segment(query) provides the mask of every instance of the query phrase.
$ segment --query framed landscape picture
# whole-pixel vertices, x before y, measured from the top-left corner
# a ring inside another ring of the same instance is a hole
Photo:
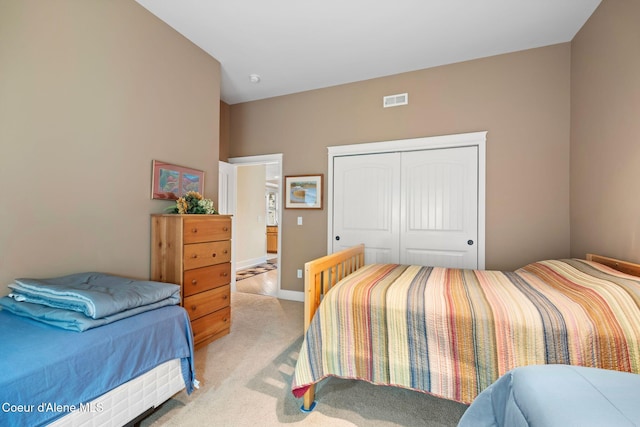
[[[322,209],[323,174],[317,175],[285,176],[285,208],[294,209]]]
[[[153,160],[152,165],[152,199],[176,200],[189,191],[195,191],[203,195],[204,191],[204,171],[197,170],[164,162]]]

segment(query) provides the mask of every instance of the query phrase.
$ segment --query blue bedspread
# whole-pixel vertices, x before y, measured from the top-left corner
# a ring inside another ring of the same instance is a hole
[[[195,378],[192,337],[188,315],[182,307],[171,305],[142,313],[81,333],[65,330],[0,310],[0,424],[4,426],[31,426],[44,425],[65,414],[58,409],[65,405],[78,407],[80,403],[85,403],[171,359],[180,358],[185,385],[189,394],[193,389]]]
[[[613,426],[620,427],[640,425],[640,410],[638,394],[640,390],[640,375],[631,373],[585,367],[564,365],[535,365],[517,368],[507,373],[478,395],[459,422],[458,427],[518,427],[522,426],[557,427],[575,426],[586,427],[596,427]]]

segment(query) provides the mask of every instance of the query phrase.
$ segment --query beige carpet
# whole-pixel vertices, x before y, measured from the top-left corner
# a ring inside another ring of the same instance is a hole
[[[232,323],[231,334],[196,352],[196,372],[202,386],[189,397],[184,391],[175,396],[142,422],[140,426],[275,426],[279,425],[324,426],[455,426],[466,406],[420,393],[392,387],[374,386],[364,382],[330,378],[320,383],[317,389],[318,404],[312,413],[304,414],[299,411],[301,402],[290,394],[291,379],[302,340],[303,316],[303,304],[254,294],[232,293]]]

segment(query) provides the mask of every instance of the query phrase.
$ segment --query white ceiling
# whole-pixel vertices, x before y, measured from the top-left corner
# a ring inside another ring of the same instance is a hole
[[[221,99],[232,104],[331,86],[526,49],[570,41],[602,0],[262,0],[135,0],[219,61],[222,67]],[[262,78],[259,84],[250,83],[250,74],[257,74]]]

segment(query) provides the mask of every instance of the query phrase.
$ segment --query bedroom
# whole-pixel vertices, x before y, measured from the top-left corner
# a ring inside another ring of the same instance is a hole
[[[511,269],[540,258],[579,256],[592,251],[638,262],[638,202],[628,184],[638,182],[637,116],[640,66],[636,52],[638,4],[605,0],[573,42],[520,52],[277,99],[227,106],[219,103],[220,64],[133,2],[95,3],[64,2],[61,6],[31,2],[2,6],[2,91],[0,117],[2,151],[0,174],[3,183],[13,183],[0,208],[0,278],[4,284],[19,276],[51,276],[92,269],[143,278],[149,275],[149,214],[164,208],[148,198],[150,159],[170,160],[206,171],[206,194],[214,198],[218,184],[214,164],[220,150],[233,157],[283,151],[286,174],[322,171],[326,166],[324,146],[481,130],[489,130],[487,236],[487,267]],[[283,288],[300,292],[303,282],[294,275],[302,263],[324,253],[326,211],[305,214],[304,235],[283,232]],[[404,91],[408,85],[412,99],[408,110],[395,109],[384,118],[373,111],[382,95]],[[221,110],[225,111],[233,144],[225,148],[216,122]],[[285,210],[282,226],[295,230],[296,213]],[[361,105],[360,94],[374,93],[372,104]],[[315,150],[310,156],[299,141],[303,139]],[[335,108],[336,99],[344,101],[343,109]],[[283,138],[281,122],[289,125]]]

